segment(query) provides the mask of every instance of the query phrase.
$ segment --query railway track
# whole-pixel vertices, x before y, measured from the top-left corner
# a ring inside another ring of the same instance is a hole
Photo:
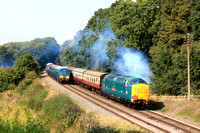
[[[199,133],[200,131],[200,129],[197,128],[184,123],[167,117],[148,110],[142,111],[135,110],[130,108],[126,107],[123,105],[107,99],[102,96],[92,93],[91,92],[91,91],[84,89],[82,87],[74,85],[63,85],[64,87],[82,97],[93,103],[116,115],[117,116],[130,122],[137,125],[146,130],[149,132],[175,132],[195,133]]]
[[[139,126],[149,132],[160,132],[158,133],[165,132],[170,132],[174,133],[175,132],[194,133],[200,133],[200,129],[196,127],[187,124],[179,121],[157,113],[153,111],[147,110],[143,110],[143,111],[132,109],[112,100],[110,100],[102,96],[88,90],[80,86],[76,85],[72,85],[60,84],[63,86],[67,89],[76,94],[80,96],[94,104],[103,108],[119,117]]]

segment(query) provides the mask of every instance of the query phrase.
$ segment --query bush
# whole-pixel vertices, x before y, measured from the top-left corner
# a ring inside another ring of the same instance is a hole
[[[29,92],[32,94],[30,98],[27,103],[27,106],[32,109],[35,109],[37,111],[41,109],[42,107],[43,102],[44,98],[48,95],[48,91],[39,89],[42,88],[41,84],[38,84],[34,87],[37,87],[32,89],[34,90],[38,90],[33,92],[35,93],[32,93],[32,91]]]
[[[42,106],[45,116],[50,119],[53,123],[55,123],[62,120],[62,115],[65,108],[69,105],[74,104],[71,99],[67,96],[63,94],[59,94],[59,95],[54,96],[50,98],[43,103],[43,108]]]
[[[28,107],[32,109],[35,109],[37,111],[41,109],[42,108],[43,100],[39,100],[33,97],[32,97],[28,100],[27,105]]]
[[[17,86],[13,83],[10,83],[7,88],[9,90],[14,90],[16,87]]]
[[[75,123],[78,119],[82,113],[83,112],[80,107],[75,104],[73,104],[66,106],[64,109],[64,110],[62,114],[62,118],[65,119],[66,122],[68,127],[69,127]]]
[[[38,77],[37,73],[35,71],[31,71],[27,73],[26,72],[25,78],[28,79],[32,79],[32,80]]]
[[[39,83],[33,86],[34,90],[34,91],[38,92],[38,91],[42,90],[42,85]]]

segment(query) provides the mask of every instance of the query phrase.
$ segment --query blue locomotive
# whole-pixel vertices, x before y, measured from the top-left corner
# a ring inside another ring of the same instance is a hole
[[[103,80],[102,91],[103,95],[110,98],[127,104],[131,107],[135,107],[138,106],[144,108],[150,99],[150,88],[148,84],[143,79],[130,76],[126,76],[109,74],[108,76],[107,74]]]

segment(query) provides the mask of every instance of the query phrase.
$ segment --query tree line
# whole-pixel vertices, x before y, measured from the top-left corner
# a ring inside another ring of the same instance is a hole
[[[0,92],[4,92],[3,91],[15,89],[15,88],[19,83],[21,81],[24,79],[27,73],[33,71],[29,75],[32,80],[32,76],[36,75],[40,75],[40,67],[36,60],[35,61],[30,53],[28,53],[21,56],[16,60],[14,65],[11,67],[6,67],[5,69],[1,68],[0,69]]]
[[[46,63],[51,62],[66,66],[66,65],[94,70],[99,70],[99,60],[101,63],[101,71],[114,73],[116,66],[116,59],[119,58],[120,48],[125,47],[135,50],[140,50],[147,54],[152,75],[150,75],[151,83],[150,83],[153,93],[172,95],[183,95],[187,93],[187,47],[184,43],[186,34],[189,33],[194,36],[190,49],[191,85],[191,94],[200,94],[200,44],[199,46],[200,40],[200,0],[138,0],[134,2],[130,0],[118,0],[112,4],[109,8],[101,9],[95,12],[83,30],[79,31],[76,35],[73,40],[68,40],[59,47],[54,38],[35,39],[29,42],[10,43],[0,46],[0,65],[5,65],[12,66],[18,57],[27,53],[31,53],[41,66],[44,67]],[[5,71],[2,68],[1,71]]]
[[[95,55],[90,52],[94,49],[91,49],[100,38],[100,34],[104,33],[110,28],[116,37],[106,38],[104,44],[97,44],[102,45],[106,44],[106,55],[108,59],[107,63],[102,65],[102,71],[114,72],[115,67],[113,64],[118,56],[120,46],[121,47],[127,47],[133,49],[140,50],[146,53],[149,58],[150,67],[152,72],[151,79],[151,88],[153,93],[173,95],[183,95],[187,93],[187,47],[184,43],[186,34],[189,33],[194,35],[194,42],[191,46],[190,54],[191,65],[190,63],[191,71],[191,90],[192,94],[200,94],[200,56],[198,56],[200,52],[200,47],[199,43],[200,37],[200,13],[200,4],[198,0],[138,0],[134,2],[130,0],[118,0],[108,8],[99,10],[95,12],[84,29],[78,32],[74,39],[66,41],[61,47],[59,55],[60,63],[63,65],[67,65],[96,70],[98,69],[98,63],[94,63],[94,60],[101,60],[94,57]],[[96,53],[98,56],[98,49]]]
[[[60,45],[58,45],[55,39],[50,37],[45,37],[47,38],[37,38],[31,41],[23,42],[11,42],[0,46],[0,67],[6,68],[5,67],[14,65],[16,59],[23,55],[27,53],[31,53],[34,59],[39,63],[41,68],[45,68],[45,67],[48,62],[52,62],[55,63],[56,58],[59,52]]]

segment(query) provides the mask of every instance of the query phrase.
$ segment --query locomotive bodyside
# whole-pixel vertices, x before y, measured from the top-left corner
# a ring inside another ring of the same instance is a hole
[[[104,77],[103,83],[102,90],[105,95],[110,97],[119,101],[123,101],[124,102],[133,104],[134,106],[137,105],[141,104],[141,106],[145,107],[145,104],[148,104],[149,98],[150,88],[145,81],[139,78],[137,78],[129,76],[121,76],[110,74]]]

